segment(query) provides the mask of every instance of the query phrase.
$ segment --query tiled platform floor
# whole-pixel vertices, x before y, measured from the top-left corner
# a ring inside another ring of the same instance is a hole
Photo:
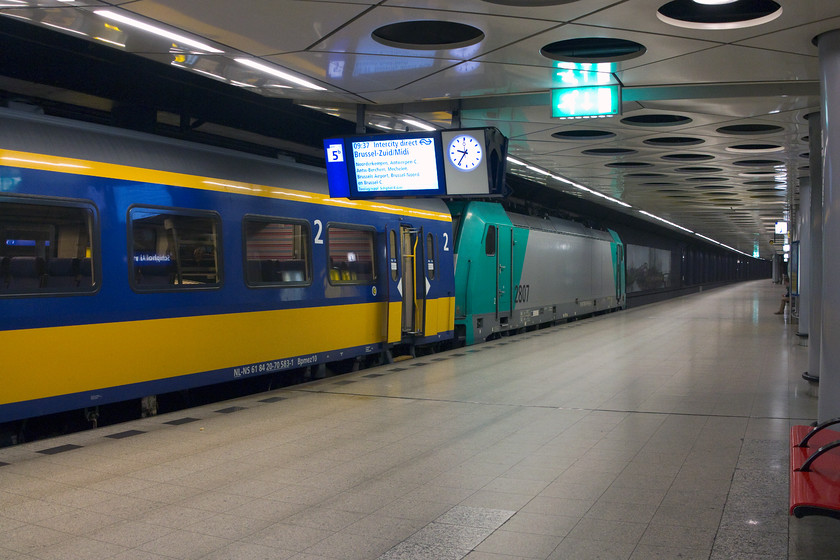
[[[0,450],[0,505],[0,559],[225,559],[363,560],[662,559],[814,560],[840,557],[840,521],[819,518],[794,519],[787,516],[787,442],[789,425],[814,420],[817,406],[802,378],[808,350],[798,344],[795,325],[775,314],[782,288],[762,280],[680,299],[242,399]]]

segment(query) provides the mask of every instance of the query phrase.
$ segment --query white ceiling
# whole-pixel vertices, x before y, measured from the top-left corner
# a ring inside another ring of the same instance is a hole
[[[549,186],[634,213],[642,209],[751,255],[757,241],[763,258],[773,254],[773,226],[795,202],[799,178],[808,175],[808,125],[804,116],[819,109],[819,65],[813,37],[840,27],[840,0],[776,0],[783,8],[781,16],[765,24],[738,29],[689,29],[660,22],[655,13],[668,0],[566,0],[551,7],[534,0],[504,5],[483,0],[387,0],[380,1],[264,0],[134,0],[118,1],[0,0],[0,14],[97,41],[164,63],[180,65],[216,79],[269,96],[287,98],[356,121],[358,104],[365,105],[367,126],[412,128],[401,120],[408,117],[442,128],[453,127],[453,109],[460,106],[460,127],[497,126],[510,140],[509,155],[631,205],[626,208],[549,177]],[[557,62],[543,56],[539,50],[552,42],[576,38],[614,38],[635,41],[647,49],[641,56],[612,64],[609,71],[624,86],[621,116],[582,120],[551,119],[548,90],[562,86],[557,75]],[[485,34],[478,44],[454,49],[416,50],[383,45],[371,38],[372,31],[392,23],[431,20],[471,25]],[[95,15],[95,9],[109,9],[201,41],[223,52],[214,54]],[[238,57],[253,58],[324,88],[312,89],[273,77],[233,61]],[[626,117],[661,114],[688,117],[683,123],[669,126],[641,126],[622,123]],[[717,130],[723,126],[773,124],[780,130],[756,135],[723,134]],[[615,134],[605,139],[562,140],[551,135],[574,130],[597,130]],[[740,144],[774,144],[781,150],[771,153],[736,153],[726,149]],[[690,137],[703,142],[681,146],[655,144],[661,137]],[[582,152],[595,148],[635,150],[625,155],[587,155]],[[545,182],[547,176],[513,164],[508,170]],[[738,165],[744,160],[775,160],[777,164]]]

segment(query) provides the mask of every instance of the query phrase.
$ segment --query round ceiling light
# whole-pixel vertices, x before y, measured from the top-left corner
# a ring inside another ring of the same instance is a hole
[[[682,167],[673,169],[675,172],[684,173],[708,173],[724,171],[722,170],[724,169],[715,167],[691,166],[693,167]]]
[[[482,0],[488,3],[502,5],[520,7],[539,7],[569,4],[580,0]]]
[[[693,177],[684,179],[684,181],[689,182],[722,182],[729,181],[729,177]]]
[[[731,125],[718,128],[716,132],[723,134],[734,135],[758,135],[785,131],[783,127],[777,125],[763,124],[743,124],[741,125]]]
[[[729,146],[725,148],[725,151],[733,153],[748,153],[752,154],[763,153],[769,153],[783,151],[785,147],[775,144],[743,144],[739,145]]]
[[[420,20],[395,23],[383,26],[373,31],[371,37],[377,42],[387,46],[404,49],[419,50],[434,50],[463,48],[477,43],[484,39],[484,33],[477,28],[464,24],[446,21],[428,20]]]
[[[685,28],[711,30],[737,29],[755,26],[767,23],[776,19],[782,14],[782,7],[776,2],[772,0],[751,0],[723,3],[717,2],[713,4],[708,2],[700,3],[694,0],[673,0],[660,7],[657,12],[658,19],[666,24]]]
[[[640,115],[623,118],[620,122],[623,124],[635,126],[649,126],[653,127],[660,126],[672,126],[686,124],[693,122],[691,118],[680,115],[660,114],[650,114],[648,115]]]
[[[588,38],[577,38],[554,42],[543,47],[540,51],[543,56],[552,60],[585,63],[617,62],[631,59],[643,55],[647,49],[642,45],[633,41],[615,38],[590,37]]]
[[[749,167],[778,166],[783,165],[783,162],[778,160],[741,160],[737,161],[733,161],[733,165]]]
[[[737,175],[746,178],[767,177],[778,177],[785,172],[773,171],[750,171],[748,172],[742,172]]]
[[[617,156],[628,155],[637,153],[637,150],[632,149],[620,148],[595,148],[591,149],[586,149],[581,152],[586,155],[605,156]]]
[[[690,137],[660,137],[656,138],[651,138],[643,141],[644,144],[660,147],[664,146],[668,147],[683,146],[698,145],[706,142],[703,139]]]
[[[777,196],[779,192],[783,193],[786,192],[786,188],[780,188],[759,187],[755,188],[748,188],[747,191],[749,192],[768,193],[772,193]]]
[[[682,153],[678,154],[668,154],[660,157],[662,159],[672,161],[705,161],[709,160],[714,159],[714,156],[706,154]]]
[[[607,167],[616,168],[631,168],[652,167],[654,164],[643,162],[617,162],[605,164]]]
[[[569,130],[553,133],[551,136],[558,139],[567,140],[596,140],[612,138],[616,136],[616,134],[612,132],[599,130]]]
[[[786,188],[787,182],[782,180],[753,180],[749,181],[745,181],[743,185],[752,186],[763,186],[765,187],[770,186],[775,189],[780,188]]]

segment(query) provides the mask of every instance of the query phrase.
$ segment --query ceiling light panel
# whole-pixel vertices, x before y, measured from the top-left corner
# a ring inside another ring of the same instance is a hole
[[[546,91],[557,86],[557,78],[554,73],[545,68],[528,65],[513,65],[507,66],[503,75],[494,71],[495,66],[476,61],[467,61],[447,68],[437,74],[430,74],[413,82],[404,83],[398,90],[372,91],[366,92],[366,97],[377,103],[403,103],[406,98],[413,99],[431,98],[435,99],[460,98],[467,98],[479,95],[504,95],[526,91]],[[549,107],[550,101],[546,101],[544,105],[511,109],[513,113],[521,111],[521,119],[526,122],[540,122],[556,125],[558,121],[551,118]],[[602,122],[611,119],[595,119],[589,122]]]
[[[658,10],[664,5],[668,4],[670,0],[635,0],[631,2],[625,2],[601,13],[594,12],[579,19],[575,23],[613,28],[628,28],[627,22],[633,22],[632,29],[650,33],[675,34],[685,37],[697,38],[719,42],[734,42],[754,36],[760,33],[767,33],[783,27],[788,27],[795,24],[788,24],[788,6],[784,7],[784,18],[780,18],[757,27],[715,30],[683,27],[677,27],[664,22],[657,17]],[[710,7],[697,4],[691,0],[684,1],[696,8],[701,9]],[[813,21],[802,14],[801,24]],[[739,0],[743,2],[753,2],[756,0]],[[785,2],[787,5],[800,2]]]
[[[788,2],[784,7],[784,15],[782,19],[785,24],[785,28],[771,33],[763,33],[755,37],[748,38],[737,43],[744,46],[767,49],[778,49],[782,46],[784,51],[792,53],[816,56],[818,51],[816,46],[812,43],[812,39],[820,34],[840,28],[840,18],[831,16],[837,14],[832,14],[825,9],[833,3],[829,2]],[[787,22],[802,21],[802,24],[791,26]],[[823,11],[827,15],[820,15]]]
[[[783,17],[751,30],[698,31],[667,26],[652,15],[668,0],[580,0],[553,6],[517,6],[477,0],[454,3],[443,0],[393,0],[377,4],[368,0],[314,1],[284,0],[281,11],[274,0],[255,0],[232,22],[229,5],[217,0],[136,0],[121,4],[130,11],[225,51],[225,55],[170,53],[171,42],[148,36],[144,47],[156,52],[143,55],[167,64],[180,64],[207,78],[250,89],[262,95],[284,97],[319,106],[352,121],[357,103],[393,105],[368,112],[368,122],[404,128],[405,107],[420,120],[441,127],[452,126],[446,100],[462,99],[461,126],[498,126],[510,139],[511,153],[543,172],[523,171],[536,178],[558,175],[601,194],[595,195],[550,178],[547,186],[587,198],[611,196],[732,245],[744,236],[736,222],[753,223],[758,216],[779,219],[787,203],[787,183],[798,180],[808,146],[800,140],[809,132],[802,116],[819,105],[818,95],[672,98],[625,102],[621,118],[561,122],[550,118],[545,103],[519,103],[525,98],[554,87],[557,66],[538,52],[543,45],[568,38],[604,36],[633,40],[648,48],[642,57],[613,64],[604,74],[630,88],[680,83],[700,85],[731,81],[812,83],[818,71],[815,49],[806,33],[840,23],[840,2],[785,2]],[[375,44],[369,34],[379,26],[419,18],[466,23],[482,31],[484,39],[466,47],[420,51]],[[312,90],[232,60],[244,55],[331,90]],[[722,126],[754,122],[781,124],[784,130],[755,136],[727,135],[716,131]],[[654,127],[628,124],[622,119],[655,113],[685,116],[687,121]],[[770,143],[784,148],[776,154],[726,152],[725,147]],[[775,185],[744,184],[751,181],[772,181],[782,170],[790,173],[777,197],[774,192],[748,192],[748,188],[775,189]],[[784,169],[736,166],[735,160],[778,159]],[[670,161],[666,158],[691,153],[714,155],[711,162]],[[558,132],[580,129],[603,132],[594,138],[551,136]],[[655,138],[701,138],[698,145],[657,144]],[[639,169],[606,166],[628,161],[650,166]]]
[[[396,23],[414,21],[431,21],[446,22],[453,21],[453,13],[448,11],[423,10],[385,6],[379,6],[365,13],[313,46],[310,50],[396,56],[415,56],[464,60],[470,60],[505,45],[511,31],[517,34],[521,33],[534,34],[555,26],[555,23],[531,19],[516,20],[516,29],[510,30],[511,20],[507,18],[476,14],[462,14],[457,17],[457,22],[480,30],[486,36],[479,43],[467,46],[454,48],[404,49],[383,44],[373,39],[372,34],[375,30]]]
[[[220,54],[224,51],[195,36],[190,35],[166,25],[159,24],[116,9],[95,9],[93,13],[112,26],[122,27],[130,37],[126,39],[126,44],[132,44],[132,51],[138,50],[133,47],[133,43],[146,43],[145,38],[154,37],[167,42],[168,46],[164,52],[184,52],[206,54]]]
[[[0,14],[54,30],[62,33],[86,38],[93,41],[95,36],[107,34],[113,40],[118,41],[125,36],[121,31],[107,31],[98,19],[83,11],[55,2],[53,7],[24,7],[33,2],[24,2],[16,5],[16,0],[0,0]]]
[[[361,94],[384,91],[391,92],[416,79],[420,75],[431,75],[459,64],[460,60],[420,56],[408,57],[330,52],[313,52],[312,51],[263,57],[267,61],[291,69],[306,69],[308,75],[336,87]],[[369,100],[359,98],[359,102],[366,102]]]
[[[818,69],[813,56],[781,52],[775,53],[773,65],[768,66],[766,51],[734,45],[712,45],[706,50],[683,54],[675,58],[659,60],[648,66],[629,69],[621,76],[623,83],[647,83],[653,85],[668,85],[676,83],[738,83],[746,73],[755,77],[756,81],[773,81],[782,73],[794,80],[819,80]],[[788,110],[788,103],[783,98],[773,109]],[[756,109],[756,114],[770,112]]]
[[[304,50],[339,28],[346,22],[358,16],[369,7],[363,3],[335,2],[312,2],[296,0],[283,0],[282,4],[274,0],[250,0],[240,7],[230,3],[207,0],[140,0],[124,5],[133,12],[144,17],[166,22],[175,27],[203,37],[209,37],[230,48],[259,57],[271,54]]]
[[[451,21],[420,19],[422,20],[404,21],[387,24],[372,31],[371,38],[378,43],[402,50],[419,51],[460,50],[481,43],[485,38],[484,32],[479,28],[465,24]]]
[[[513,0],[494,1],[490,0],[459,0],[455,2],[448,0],[424,0],[422,4],[428,9],[461,12],[472,14],[502,15],[556,22],[571,21],[591,12],[596,11],[615,3],[615,0],[601,0],[549,1],[527,0],[520,2]],[[409,7],[418,5],[417,0],[388,0],[388,6],[404,6]]]
[[[238,57],[234,59],[236,62],[287,83],[296,85],[307,89],[319,91],[327,91],[327,89],[309,80],[296,75],[285,70],[257,59],[245,57]]]
[[[227,56],[215,55],[201,55],[168,53],[143,55],[144,57],[161,63],[191,71],[197,74],[268,97],[290,98],[303,101],[314,100],[325,102],[335,102],[358,103],[360,98],[344,92],[325,89],[328,85],[287,70],[270,62],[257,59],[248,59],[263,65],[266,70],[242,64]],[[307,86],[285,77],[283,75],[312,84]],[[273,68],[277,74],[266,71]],[[355,110],[351,114],[355,119]]]
[[[772,0],[753,0],[736,2],[720,0],[673,0],[659,7],[656,14],[658,19],[669,25],[688,29],[717,30],[742,29],[767,24],[781,16],[783,11],[782,6]]]
[[[4,12],[19,18],[23,17],[35,24],[75,35],[81,35],[127,52],[158,54],[165,53],[213,53],[218,54],[224,52],[219,46],[199,36],[184,32],[176,28],[140,17],[120,9],[108,7],[102,8],[99,3],[86,3],[80,8],[69,7],[66,2],[59,8],[47,7],[29,8]]]
[[[105,6],[106,4],[98,0],[0,0],[0,8],[50,8],[57,7],[86,6]]]
[[[534,64],[551,67],[556,61],[539,54],[545,46],[561,41],[573,39],[586,39],[595,37],[603,39],[613,39],[633,42],[646,47],[646,51],[639,56],[622,61],[616,61],[611,71],[615,72],[663,60],[714,47],[715,43],[702,40],[689,39],[673,36],[657,36],[624,29],[613,29],[593,28],[585,25],[569,24],[547,30],[539,35],[533,36],[496,50],[479,59],[483,61],[512,64]]]

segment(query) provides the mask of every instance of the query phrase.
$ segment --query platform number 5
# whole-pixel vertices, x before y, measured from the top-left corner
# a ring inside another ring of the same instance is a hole
[[[328,157],[328,162],[344,162],[343,152],[343,148],[342,144],[330,144],[327,149]]]

